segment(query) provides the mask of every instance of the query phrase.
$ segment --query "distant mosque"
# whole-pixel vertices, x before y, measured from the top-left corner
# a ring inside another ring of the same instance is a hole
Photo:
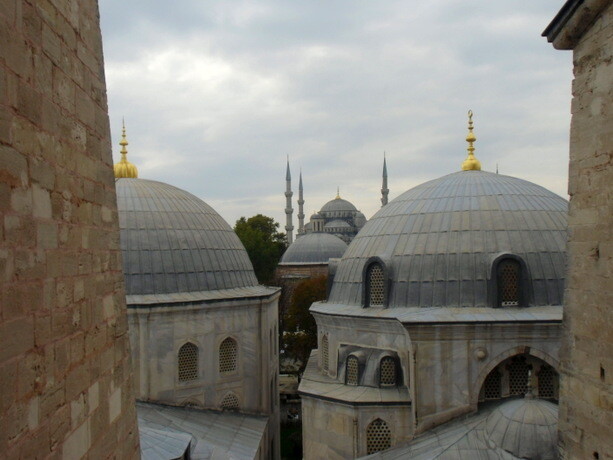
[[[365,224],[367,220],[364,214],[358,210],[354,204],[342,198],[338,187],[336,197],[324,204],[320,211],[312,214],[308,223],[304,224],[304,195],[302,173],[300,171],[298,206],[298,225],[297,238],[310,233],[322,233],[334,235],[347,244],[349,244]],[[292,196],[290,165],[288,159],[286,173],[286,206],[285,210],[286,218],[285,230],[289,246],[293,243],[293,217]],[[384,156],[381,196],[382,207],[386,205],[388,201],[389,190],[387,184],[387,171],[386,160]]]

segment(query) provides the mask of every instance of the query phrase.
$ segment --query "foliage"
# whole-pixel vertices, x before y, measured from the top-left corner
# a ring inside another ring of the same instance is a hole
[[[309,311],[311,304],[321,300],[325,300],[327,291],[327,276],[321,276],[314,278],[305,280],[296,286],[285,320],[286,331],[283,336],[284,348],[289,356],[300,361],[302,364],[301,369],[304,369],[309,356],[312,349],[316,348],[317,344],[317,332],[315,320]]]
[[[253,265],[255,273],[259,283],[271,285],[276,267],[287,246],[285,234],[277,231],[279,224],[275,222],[273,218],[265,216],[260,213],[247,219],[243,217],[236,221],[234,229],[245,248]]]

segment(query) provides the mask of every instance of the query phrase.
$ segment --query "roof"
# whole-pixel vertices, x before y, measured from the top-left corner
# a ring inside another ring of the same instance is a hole
[[[389,460],[410,458],[414,460],[458,460],[491,459],[510,460],[522,458],[549,460],[557,459],[557,432],[558,406],[543,400],[525,398],[504,402],[495,406],[491,405],[470,416],[457,418],[431,430],[405,444],[362,458]],[[507,417],[526,417],[512,421]]]
[[[520,179],[482,171],[460,171],[420,185],[404,193],[382,208],[369,220],[349,246],[338,266],[329,300],[330,304],[363,305],[363,273],[366,263],[376,256],[385,262],[391,283],[388,302],[389,307],[487,307],[492,305],[487,293],[494,258],[506,254],[513,254],[525,262],[533,293],[531,305],[561,305],[563,297],[567,232],[567,201],[542,187]]]
[[[551,22],[541,34],[557,49],[562,49],[566,50],[573,49],[586,31],[593,24],[594,20],[605,8],[611,4],[610,0],[567,0]]]
[[[119,215],[120,236],[127,295],[151,295],[209,291],[250,287],[258,285],[250,260],[242,244],[232,229],[215,210],[194,195],[170,185],[154,181],[131,178],[116,179],[117,200]]]
[[[329,222],[324,225],[324,228],[353,228],[350,224],[343,220],[337,219],[336,219]]]
[[[183,445],[188,435],[191,440],[190,459],[255,459],[264,437],[268,421],[267,417],[197,409],[184,407],[176,407],[138,402],[136,404],[141,445],[141,453],[143,460],[178,458],[164,455],[170,450],[177,451]]]
[[[323,205],[320,212],[334,212],[332,211],[341,212],[343,211],[348,212],[352,212],[357,211],[356,207],[350,202],[344,199],[338,197]]]
[[[347,248],[347,244],[337,237],[328,233],[306,233],[295,240],[288,248],[283,255],[279,265],[288,265],[310,263],[328,263],[329,258],[340,258]]]

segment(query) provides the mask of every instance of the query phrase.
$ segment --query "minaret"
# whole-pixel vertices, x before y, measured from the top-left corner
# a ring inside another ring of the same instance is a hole
[[[388,204],[388,196],[389,192],[388,185],[388,180],[386,162],[385,151],[384,154],[383,172],[382,177],[382,185],[381,192],[382,196],[381,199],[382,207]]]
[[[303,190],[302,174],[300,169],[299,184],[299,195],[297,203],[299,208],[297,217],[299,222],[298,234],[304,234],[304,218],[305,216],[303,207],[304,203]]]
[[[473,113],[471,109],[468,112],[469,121],[468,128],[469,131],[465,140],[469,143],[469,147],[467,149],[468,153],[467,157],[462,164],[462,170],[466,171],[470,170],[474,170],[481,171],[481,165],[480,161],[475,158],[474,153],[475,147],[474,149],[473,143],[477,140],[473,132],[473,120],[472,122]]]
[[[127,160],[127,148],[128,142],[126,136],[125,122],[122,119],[122,138],[119,144],[122,147],[120,152],[121,154],[121,158],[119,162],[114,165],[114,174],[115,178],[138,178],[138,171],[135,165],[131,163]]]
[[[286,206],[285,210],[286,216],[286,224],[285,228],[287,237],[288,244],[292,244],[293,240],[293,236],[292,233],[294,228],[292,222],[293,209],[291,200],[293,195],[291,188],[291,177],[289,163],[289,159],[287,160],[286,181],[286,189],[285,193],[286,199]]]

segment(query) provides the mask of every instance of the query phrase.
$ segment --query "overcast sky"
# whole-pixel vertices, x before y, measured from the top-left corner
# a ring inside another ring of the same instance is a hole
[[[167,182],[191,192],[213,206],[232,226],[238,217],[264,213],[284,224],[286,158],[289,154],[296,200],[299,172],[302,167],[307,217],[336,195],[336,188],[369,218],[379,209],[383,152],[387,154],[390,200],[415,185],[459,170],[466,153],[467,109],[474,111],[476,154],[486,169],[530,180],[566,197],[572,68],[572,52],[555,50],[540,34],[564,3],[560,0],[505,2],[487,0],[405,1],[303,1],[101,0],[100,5],[114,159],[118,160],[121,120],[125,116],[129,143],[129,159],[138,166],[140,177]]]

